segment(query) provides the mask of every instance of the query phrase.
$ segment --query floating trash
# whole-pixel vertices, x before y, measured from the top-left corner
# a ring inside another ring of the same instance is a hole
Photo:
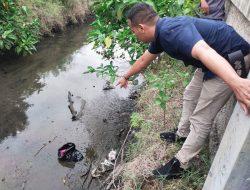
[[[60,161],[77,162],[82,160],[83,158],[83,156],[80,151],[76,150],[75,145],[74,143],[67,143],[62,146],[62,147],[58,149],[58,160]]]

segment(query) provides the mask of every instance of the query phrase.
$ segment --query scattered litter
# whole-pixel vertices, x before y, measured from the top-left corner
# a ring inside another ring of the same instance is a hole
[[[66,184],[66,180],[64,176],[63,182],[64,186]]]
[[[74,143],[67,143],[62,146],[62,147],[58,149],[58,160],[62,161],[75,162],[81,161],[83,158],[83,156],[80,151],[76,150],[75,145]]]
[[[117,155],[117,151],[116,151],[112,149],[109,153],[108,156],[108,160],[112,162],[115,161]]]
[[[105,158],[103,162],[101,162],[99,166],[95,167],[94,168],[91,172],[92,177],[96,178],[101,176],[106,172],[112,170],[114,167],[114,162],[117,156],[117,151],[116,151],[112,149],[109,153],[106,159]]]

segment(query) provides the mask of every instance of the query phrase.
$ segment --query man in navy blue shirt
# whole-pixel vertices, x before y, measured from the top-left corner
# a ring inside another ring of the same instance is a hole
[[[221,21],[217,21],[188,17],[160,18],[150,5],[143,3],[134,5],[129,11],[128,16],[128,23],[132,31],[141,42],[150,43],[149,48],[144,53],[131,67],[118,82],[119,87],[127,87],[129,77],[140,72],[148,66],[161,52],[165,52],[172,57],[183,61],[187,65],[192,65],[198,68],[195,72],[192,80],[185,90],[183,101],[183,110],[177,133],[167,133],[163,134],[163,138],[174,141],[178,138],[185,141],[180,151],[167,163],[163,166],[154,170],[153,173],[155,176],[168,177],[179,175],[181,171],[188,168],[189,162],[193,157],[197,155],[209,134],[215,116],[228,99],[233,92],[243,109],[247,115],[250,107],[250,80],[245,79],[249,70],[250,60],[250,45],[230,26]],[[232,56],[235,61],[231,61]],[[183,120],[188,119],[188,122]]]

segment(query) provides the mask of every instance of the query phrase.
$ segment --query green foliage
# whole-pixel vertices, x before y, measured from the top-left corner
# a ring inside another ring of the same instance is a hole
[[[185,87],[189,84],[190,80],[190,76],[191,78],[190,73],[191,72],[179,71],[177,73],[179,77],[183,79],[182,81],[182,85]]]
[[[109,76],[111,82],[113,83],[115,80],[117,76],[117,74],[116,76],[117,70],[118,68],[112,64],[112,62],[110,62],[110,64],[104,65],[105,64],[101,64],[99,67],[95,68],[91,66],[88,66],[87,71],[84,72],[84,74],[91,73],[96,73],[97,76],[105,77],[103,76]]]
[[[120,48],[127,52],[130,57],[130,64],[133,64],[136,59],[144,52],[148,45],[139,42],[136,38],[131,32],[127,24],[127,21],[125,17],[125,13],[130,7],[136,3],[141,2],[145,2],[153,6],[160,16],[166,16],[189,15],[194,15],[196,5],[198,4],[199,0],[159,0],[119,0],[98,0],[93,4],[92,9],[96,17],[95,21],[91,24],[92,28],[91,32],[88,33],[88,41],[94,43],[94,48],[102,48],[101,54],[107,59],[115,59],[115,53],[119,47]],[[119,56],[123,58],[125,56]]]
[[[136,129],[140,128],[143,122],[143,118],[141,117],[139,113],[135,112],[133,112],[130,119],[130,123],[132,128]]]
[[[97,19],[91,24],[92,30],[88,35],[88,39],[90,42],[94,42],[94,47],[102,47],[102,54],[104,58],[111,59],[115,58],[114,54],[117,48],[121,48],[126,51],[129,55],[131,60],[131,64],[141,55],[146,47],[146,45],[138,42],[134,35],[130,31],[123,13],[132,5],[140,1],[137,0],[127,0],[123,1],[117,0],[105,0],[103,1],[96,1],[93,5],[92,9]],[[111,43],[108,47],[105,42],[107,38],[111,39]],[[153,5],[153,1],[145,1],[147,2]]]
[[[147,76],[147,80],[148,80],[150,85],[158,90],[158,93],[155,99],[155,103],[160,106],[163,110],[166,109],[166,104],[169,99],[170,99],[171,95],[171,90],[174,88],[176,79],[174,74],[173,73],[169,73],[168,70],[163,70],[165,71],[161,71],[156,75],[152,74],[154,73],[149,73]]]
[[[191,74],[190,76],[191,70],[188,68],[183,68],[183,63],[172,58],[166,55],[167,56],[162,57],[163,59],[158,63],[157,64],[157,69],[154,69],[154,63],[151,67],[151,71],[150,69],[146,74],[146,79],[151,87],[155,88],[158,92],[155,98],[155,103],[164,111],[163,120],[164,126],[165,124],[165,119],[166,121],[165,115],[166,113],[167,103],[173,95],[173,89],[177,88],[177,85],[180,85],[181,82],[184,87],[189,83],[189,82],[191,78]]]
[[[155,0],[155,4],[157,5],[157,10],[159,15],[163,17],[164,16],[168,16],[172,17],[180,15],[187,15],[194,16],[195,14],[195,10],[199,2],[199,0]]]
[[[126,152],[126,159],[129,160],[133,159],[133,158],[141,152],[143,146],[144,148],[145,144],[145,138],[147,138],[147,136],[151,136],[150,133],[152,125],[152,122],[147,120],[144,120],[143,116],[139,113],[137,112],[133,112],[130,118],[130,122],[131,128],[138,132],[134,133],[134,140],[130,143],[128,144],[128,148]]]
[[[9,50],[13,48],[17,54],[21,54],[25,55],[27,54],[31,54],[33,50],[36,50],[35,45],[38,41],[39,22],[38,19],[30,19],[29,15],[31,14],[30,10],[25,6],[20,6],[12,0],[0,0],[0,51],[3,52]]]

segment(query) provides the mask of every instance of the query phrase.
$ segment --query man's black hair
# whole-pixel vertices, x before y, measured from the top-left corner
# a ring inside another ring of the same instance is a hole
[[[145,3],[139,3],[132,6],[127,13],[127,19],[129,19],[130,20],[132,25],[145,24],[153,24],[153,22],[155,19],[155,17],[159,17],[158,16],[154,9],[149,5]]]

